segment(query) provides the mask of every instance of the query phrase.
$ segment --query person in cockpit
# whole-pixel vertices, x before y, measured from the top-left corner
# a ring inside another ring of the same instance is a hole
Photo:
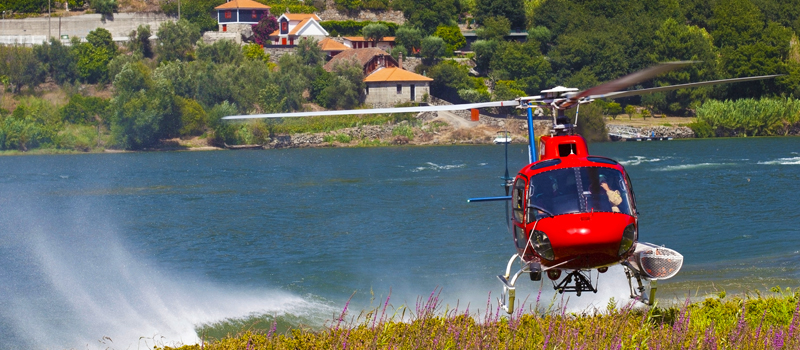
[[[599,178],[600,182],[600,186],[605,190],[609,201],[612,206],[612,212],[619,213],[620,211],[619,206],[622,202],[622,198],[620,194],[620,191],[611,189],[605,176],[600,174]]]

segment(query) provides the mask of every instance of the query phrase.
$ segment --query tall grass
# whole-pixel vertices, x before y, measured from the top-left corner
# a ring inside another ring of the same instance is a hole
[[[414,114],[410,113],[401,113],[385,115],[384,114],[372,115],[323,116],[302,118],[283,118],[279,120],[271,120],[267,122],[269,128],[272,133],[281,134],[311,133],[318,132],[329,132],[345,128],[356,127],[363,125],[381,125],[389,122],[398,123],[405,120],[410,122],[415,120]]]
[[[767,136],[786,135],[794,129],[800,127],[800,100],[791,98],[775,99],[763,98],[759,100],[751,99],[729,100],[724,101],[710,100],[702,104],[697,111],[697,123],[704,123],[711,127],[716,136]]]
[[[348,316],[348,304],[325,329],[317,331],[304,328],[292,329],[283,334],[277,334],[274,327],[266,332],[249,332],[202,344],[203,349],[796,349],[800,348],[800,293],[775,288],[772,295],[744,295],[726,299],[724,293],[697,303],[685,302],[676,306],[642,309],[627,305],[618,309],[612,299],[605,311],[590,310],[584,313],[568,313],[565,306],[551,305],[545,308],[538,302],[522,306],[508,317],[503,317],[499,308],[488,303],[483,310],[466,309],[443,309],[437,290],[426,298],[419,298],[414,308],[404,307],[392,310],[388,299],[373,310],[354,316]],[[200,349],[201,345],[188,345],[178,349]]]

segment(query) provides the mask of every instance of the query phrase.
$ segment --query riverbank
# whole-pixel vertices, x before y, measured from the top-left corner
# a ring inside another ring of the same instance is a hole
[[[351,349],[406,348],[445,349],[453,348],[520,349],[540,348],[547,349],[573,348],[616,349],[765,349],[800,349],[800,304],[798,291],[784,290],[774,287],[771,295],[747,295],[728,297],[723,292],[699,302],[691,303],[687,300],[683,305],[647,309],[630,304],[618,309],[612,300],[604,309],[586,310],[582,312],[566,312],[556,305],[525,305],[509,317],[503,316],[489,304],[486,309],[471,314],[469,310],[443,309],[438,294],[433,293],[428,299],[420,298],[414,310],[404,307],[391,310],[388,298],[383,305],[354,317],[349,314],[346,305],[337,319],[331,320],[328,328],[316,331],[301,326],[278,333],[274,325],[265,331],[250,331],[216,340],[203,341],[202,345],[188,345],[175,348],[166,346],[159,349],[318,349],[347,348]],[[405,316],[406,322],[397,321]]]

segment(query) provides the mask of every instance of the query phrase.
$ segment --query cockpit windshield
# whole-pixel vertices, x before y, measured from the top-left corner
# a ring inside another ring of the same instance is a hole
[[[616,212],[631,215],[632,210],[629,201],[628,190],[621,172],[613,168],[597,167],[576,167],[547,171],[534,176],[530,180],[530,205],[546,210],[529,209],[529,213],[539,218],[549,216],[546,212],[553,215],[594,212]],[[530,221],[535,220],[531,216]]]

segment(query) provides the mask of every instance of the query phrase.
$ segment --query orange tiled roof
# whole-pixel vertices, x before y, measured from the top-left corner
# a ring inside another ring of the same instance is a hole
[[[289,35],[294,35],[306,25],[310,22],[311,18],[310,17],[304,19],[293,28],[289,33]]]
[[[363,48],[359,49],[352,49],[344,51],[334,57],[323,66],[328,71],[332,71],[334,66],[337,62],[351,60],[355,60],[364,66],[374,57],[378,55],[384,55],[388,59],[395,60],[386,52],[379,48]]]
[[[372,41],[363,37],[345,37],[343,38],[352,41],[359,41],[361,42]],[[395,37],[385,37],[379,42],[391,42],[395,41]]]
[[[215,9],[236,9],[240,8],[247,9],[269,9],[272,7],[257,2],[252,0],[233,0],[223,4],[219,6],[215,7]]]
[[[390,68],[382,68],[377,70],[365,78],[363,82],[386,82],[417,81],[433,81],[433,79],[396,67]]]
[[[318,42],[318,44],[322,51],[340,51],[349,50],[352,49],[330,38],[326,38]]]
[[[285,16],[287,19],[295,21],[295,20],[299,20],[301,21],[306,19],[311,18],[315,19],[316,21],[320,21],[320,18],[315,14],[294,14],[286,13],[281,16]]]

